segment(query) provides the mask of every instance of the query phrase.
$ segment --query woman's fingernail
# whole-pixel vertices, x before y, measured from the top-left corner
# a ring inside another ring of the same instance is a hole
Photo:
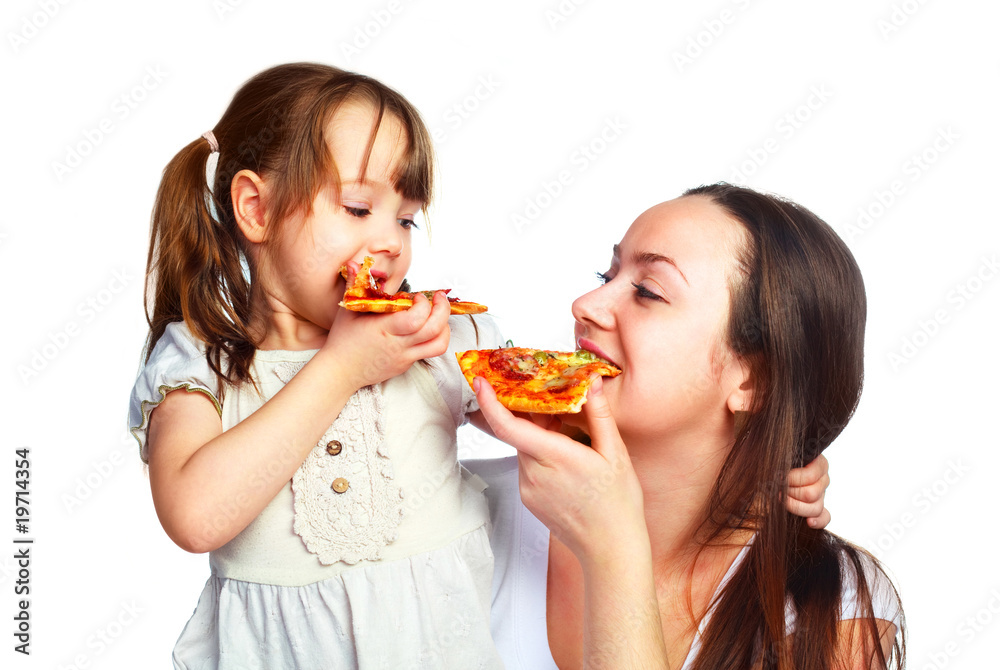
[[[474,392],[478,394],[480,390],[481,384],[481,378],[479,377],[475,377],[472,384]]]

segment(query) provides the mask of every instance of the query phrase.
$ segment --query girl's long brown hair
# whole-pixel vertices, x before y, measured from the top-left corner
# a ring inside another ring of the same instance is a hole
[[[861,273],[851,253],[835,232],[812,212],[789,201],[722,183],[688,190],[684,195],[709,198],[746,229],[746,243],[738,255],[740,270],[731,281],[731,311],[726,336],[729,347],[749,366],[754,392],[753,405],[739,426],[735,444],[721,470],[710,504],[709,526],[715,529],[713,540],[736,528],[756,531],[746,558],[720,595],[705,631],[695,669],[829,670],[840,667],[838,624],[842,584],[853,579],[860,607],[853,624],[862,648],[852,650],[865,658],[865,668],[903,667],[905,651],[905,631],[895,640],[888,659],[884,656],[872,607],[874,579],[888,585],[897,607],[898,597],[874,556],[828,532],[809,528],[804,519],[788,513],[779,495],[786,490],[788,470],[812,461],[843,430],[858,404],[862,387],[866,299]],[[786,601],[795,609],[795,634],[786,636]]]
[[[385,114],[397,119],[408,132],[408,145],[393,185],[405,197],[429,204],[432,191],[432,147],[429,134],[416,109],[397,92],[372,78],[320,64],[295,63],[276,66],[253,76],[238,91],[213,131],[220,149],[213,184],[206,183],[206,164],[212,151],[207,140],[200,137],[183,148],[165,168],[153,209],[145,291],[146,315],[150,330],[146,348],[146,359],[170,322],[184,321],[193,334],[205,342],[210,367],[220,380],[220,388],[251,381],[250,367],[257,347],[251,329],[256,269],[235,220],[230,192],[232,178],[241,170],[251,170],[270,181],[266,214],[270,235],[288,215],[304,207],[308,211],[319,189],[332,181],[339,189],[338,172],[332,161],[325,136],[326,127],[342,104],[353,100],[371,105],[375,115],[367,154]]]

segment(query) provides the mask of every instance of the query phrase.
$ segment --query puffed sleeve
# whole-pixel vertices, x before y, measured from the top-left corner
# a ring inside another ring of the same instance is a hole
[[[429,360],[432,374],[437,383],[442,396],[450,410],[458,427],[467,421],[467,415],[479,409],[475,396],[459,367],[455,354],[466,350],[495,348],[503,346],[504,340],[493,317],[487,314],[473,315],[454,315],[449,318],[450,338],[448,349],[444,355]]]
[[[131,393],[129,412],[129,430],[138,441],[142,462],[148,462],[147,443],[147,431],[150,413],[164,398],[171,391],[183,388],[190,392],[195,391],[201,392],[211,399],[221,417],[222,409],[219,399],[219,386],[217,378],[208,365],[204,344],[193,335],[183,322],[175,322],[168,325],[139,374]]]

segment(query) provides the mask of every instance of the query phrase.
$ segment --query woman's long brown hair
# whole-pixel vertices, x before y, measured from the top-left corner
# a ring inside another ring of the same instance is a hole
[[[275,66],[252,77],[238,91],[213,131],[220,150],[213,184],[206,183],[206,164],[211,152],[208,141],[200,137],[183,148],[165,168],[153,209],[145,291],[146,315],[150,330],[146,348],[146,360],[170,322],[184,321],[193,334],[205,342],[210,367],[220,380],[220,389],[252,381],[250,367],[257,347],[251,329],[256,269],[234,217],[230,188],[233,177],[241,170],[251,170],[270,181],[265,217],[272,235],[288,215],[304,207],[308,211],[319,189],[332,181],[339,189],[338,173],[329,152],[324,131],[340,106],[351,100],[370,105],[375,115],[367,154],[385,114],[397,119],[408,132],[408,145],[393,185],[404,197],[428,204],[432,193],[432,147],[429,134],[416,109],[398,93],[372,78],[320,64],[297,63]]]
[[[874,556],[831,533],[809,528],[804,519],[787,513],[780,495],[786,490],[788,470],[812,461],[846,426],[859,401],[862,387],[866,299],[861,273],[851,253],[835,232],[812,212],[789,201],[722,183],[688,190],[684,195],[709,198],[746,229],[746,243],[738,254],[740,270],[731,280],[731,311],[726,336],[729,348],[749,366],[754,398],[720,474],[712,497],[708,524],[717,539],[733,528],[756,531],[746,558],[720,595],[702,638],[702,650],[694,666],[695,670],[830,670],[843,666],[837,647],[845,645],[838,632],[842,585],[853,579],[860,608],[852,620],[860,646],[852,649],[868,668],[902,667],[905,653],[904,630],[885,659],[872,606],[875,578],[892,593],[886,595],[899,607],[898,597]],[[786,602],[795,610],[795,633],[786,634]]]

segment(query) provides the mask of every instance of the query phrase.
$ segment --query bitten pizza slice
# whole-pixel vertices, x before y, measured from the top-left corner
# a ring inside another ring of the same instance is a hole
[[[461,370],[470,385],[476,376],[484,377],[494,389],[500,403],[512,411],[552,414],[578,413],[585,402],[593,374],[612,377],[622,373],[618,367],[588,351],[562,352],[516,347],[475,350],[456,353]]]
[[[380,282],[371,275],[371,269],[375,259],[366,256],[356,275],[352,278],[346,265],[341,268],[340,273],[349,283],[340,306],[353,311],[382,313],[402,311],[412,307],[415,293],[403,291],[392,294],[385,293]],[[452,314],[477,314],[487,311],[487,307],[478,303],[463,301],[448,297]],[[433,298],[434,291],[421,291],[429,300]],[[447,294],[451,289],[442,290]]]

